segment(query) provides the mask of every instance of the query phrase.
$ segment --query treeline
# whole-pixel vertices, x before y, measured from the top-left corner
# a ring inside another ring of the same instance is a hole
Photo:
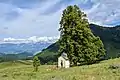
[[[23,53],[13,54],[7,54],[1,53],[0,58],[0,62],[12,61],[21,60],[32,60],[33,58],[33,54],[26,52],[21,52]]]

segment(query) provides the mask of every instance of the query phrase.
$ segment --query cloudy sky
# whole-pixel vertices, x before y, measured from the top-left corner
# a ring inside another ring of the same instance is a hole
[[[89,21],[90,22],[95,23],[101,25],[105,25],[112,26],[120,24],[120,0],[0,0],[0,39],[9,38],[7,37],[16,38],[28,38],[32,36],[36,36],[40,37],[45,36],[58,36],[59,34],[58,30],[59,26],[60,17],[62,13],[63,9],[65,9],[67,5],[72,5],[76,4],[77,5],[88,15]]]

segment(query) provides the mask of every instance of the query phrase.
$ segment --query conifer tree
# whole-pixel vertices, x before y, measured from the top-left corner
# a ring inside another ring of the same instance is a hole
[[[77,65],[78,61],[80,63],[84,62],[87,63],[92,63],[96,61],[102,59],[105,54],[104,46],[102,42],[99,37],[94,36],[90,29],[86,14],[80,10],[78,6],[74,5],[75,6],[69,6],[63,11],[62,18],[61,17],[59,32],[60,30],[60,37],[59,41],[60,47],[59,52],[60,54],[64,52],[67,53],[69,59],[71,63],[74,63],[72,64]]]
[[[34,71],[38,71],[38,66],[40,66],[40,61],[36,55],[33,59],[33,63]]]

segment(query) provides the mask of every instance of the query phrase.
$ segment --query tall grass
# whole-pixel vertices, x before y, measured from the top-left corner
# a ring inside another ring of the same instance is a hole
[[[112,59],[104,61],[101,62],[97,64],[87,65],[80,66],[68,68],[69,69],[58,69],[54,67],[56,66],[52,65],[42,65],[39,67],[39,71],[34,73],[32,64],[30,65],[17,62],[15,62],[15,64],[9,62],[4,63],[0,63],[0,80],[120,80],[120,68],[115,69],[111,69],[110,66],[110,65],[115,64],[120,64],[120,58],[115,58],[117,59]],[[2,67],[3,66],[5,67]]]

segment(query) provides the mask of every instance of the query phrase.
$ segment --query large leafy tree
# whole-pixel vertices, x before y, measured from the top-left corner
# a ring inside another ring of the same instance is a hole
[[[75,6],[69,6],[63,11],[62,18],[61,17],[59,32],[60,30],[60,37],[59,41],[60,45],[60,49],[59,50],[60,54],[64,52],[67,53],[69,59],[71,63],[74,63],[72,64],[77,65],[78,61],[80,63],[84,62],[87,63],[92,63],[96,61],[102,59],[105,54],[104,46],[102,42],[99,37],[94,36],[89,27],[89,24],[85,13],[80,10],[78,6],[74,5]]]

